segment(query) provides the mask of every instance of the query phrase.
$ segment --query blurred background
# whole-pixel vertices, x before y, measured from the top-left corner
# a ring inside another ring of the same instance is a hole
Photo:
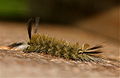
[[[118,44],[119,42],[119,37],[120,15],[120,0],[9,0],[0,0],[0,20],[3,21],[7,21],[22,22],[26,22],[28,18],[33,17],[40,17],[40,22],[46,24],[58,24],[52,26],[57,26],[59,25],[65,27],[67,26],[68,28],[70,27],[74,27],[77,29],[79,29],[90,33],[98,35],[104,38],[108,38],[111,41]]]
[[[69,23],[75,21],[79,19],[83,19],[96,14],[101,13],[105,11],[115,7],[119,5],[120,3],[120,1],[118,0],[10,0],[12,1],[6,0],[0,0],[0,19],[13,20],[23,20],[27,17],[33,17],[37,16],[41,17],[41,21],[45,22],[62,23]]]

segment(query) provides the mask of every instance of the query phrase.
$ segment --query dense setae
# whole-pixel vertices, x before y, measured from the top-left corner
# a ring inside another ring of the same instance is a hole
[[[29,42],[28,43],[29,46],[25,49],[24,48],[24,52],[33,52],[42,53],[49,54],[53,56],[60,57],[66,59],[74,60],[87,61],[92,61],[99,62],[100,60],[98,57],[93,55],[94,54],[100,53],[101,52],[95,51],[91,51],[93,50],[102,47],[100,46],[96,46],[91,48],[90,49],[88,44],[85,44],[81,46],[77,43],[75,44],[71,44],[67,42],[64,40],[58,40],[52,37],[51,37],[44,35],[39,34],[36,34],[32,35],[32,36]]]

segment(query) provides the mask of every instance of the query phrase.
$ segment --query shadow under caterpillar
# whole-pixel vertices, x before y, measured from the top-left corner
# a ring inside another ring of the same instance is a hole
[[[66,59],[78,61],[93,62],[101,62],[102,60],[103,59],[95,55],[101,53],[103,53],[97,49],[102,48],[101,44],[100,46],[95,46],[90,48],[89,45],[89,44],[78,45],[80,44],[78,43],[73,44],[66,42],[68,41],[62,40],[58,40],[52,37],[50,37],[46,35],[37,33],[37,29],[39,22],[39,18],[33,19],[35,18],[32,18],[28,20],[28,28],[27,28],[28,30],[29,40],[26,44],[24,43],[14,43],[8,46],[11,49],[18,49],[22,50],[27,53],[33,52],[42,53],[48,54],[54,56]],[[32,26],[33,24],[37,24],[35,25],[36,27],[34,31],[34,34],[32,34]]]

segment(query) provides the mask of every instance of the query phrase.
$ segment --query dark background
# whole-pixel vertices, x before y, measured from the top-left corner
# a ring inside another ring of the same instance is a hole
[[[92,15],[94,15],[110,9],[119,5],[120,3],[120,1],[118,0],[0,0],[0,19],[3,20],[10,20],[19,21],[23,21],[28,18],[30,17],[34,17],[39,16],[41,18],[41,22],[58,23],[70,23],[75,21],[79,19],[84,19],[90,17]]]

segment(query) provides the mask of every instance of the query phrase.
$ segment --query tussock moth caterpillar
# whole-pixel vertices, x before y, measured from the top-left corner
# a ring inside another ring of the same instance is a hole
[[[92,47],[90,48],[89,44],[86,44],[80,45],[77,43],[73,44],[69,43],[64,40],[58,40],[52,37],[50,37],[46,35],[37,33],[37,29],[39,21],[39,18],[33,19],[32,17],[30,20],[29,18],[28,25],[28,30],[29,40],[26,44],[24,43],[14,43],[8,46],[9,47],[11,48],[9,49],[21,49],[19,50],[23,49],[24,52],[28,53],[32,52],[43,53],[58,57],[66,59],[81,61],[92,62],[90,61],[96,62],[100,62],[102,59],[95,55],[101,53],[101,52],[96,49],[102,48],[102,46],[98,46]],[[32,32],[32,25],[34,24],[36,23],[35,27],[36,25],[36,27],[33,35]]]

